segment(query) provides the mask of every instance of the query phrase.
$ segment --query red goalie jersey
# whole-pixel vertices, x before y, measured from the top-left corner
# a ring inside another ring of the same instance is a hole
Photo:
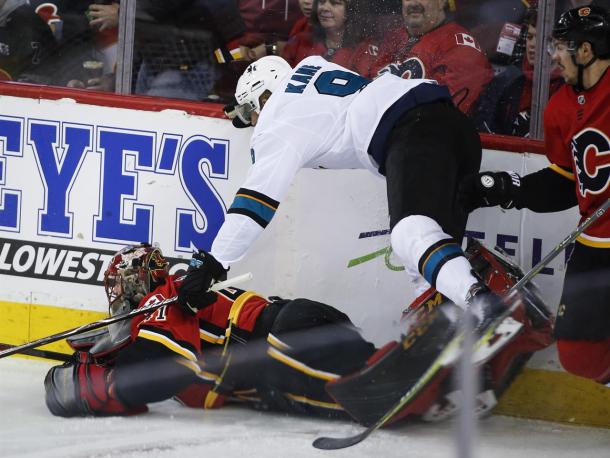
[[[357,71],[373,79],[387,70],[405,79],[414,78],[425,78],[437,80],[441,84],[448,86],[457,107],[465,113],[469,113],[485,86],[493,78],[493,70],[475,39],[462,27],[454,22],[447,22],[420,37],[410,37],[403,25],[386,35],[384,42],[380,45],[377,59],[370,69],[359,67]]]
[[[577,93],[571,85],[564,85],[550,100],[545,110],[544,120],[546,151],[552,169],[575,182],[579,209],[583,219],[591,215],[610,195],[610,72],[606,72],[599,82],[588,90]],[[577,240],[582,244],[597,248],[610,247],[610,218],[607,213],[590,226]]]

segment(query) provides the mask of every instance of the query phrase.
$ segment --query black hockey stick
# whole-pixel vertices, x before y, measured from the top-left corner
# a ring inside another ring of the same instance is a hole
[[[21,354],[43,358],[50,359],[67,362],[72,358],[71,355],[64,353],[46,350],[34,349],[28,349],[18,352]],[[10,344],[0,343],[0,351],[11,348],[16,347]]]
[[[177,295],[157,303],[153,303],[146,306],[135,309],[127,313],[110,317],[91,323],[87,324],[27,343],[22,345],[16,346],[0,351],[0,358],[27,351],[36,347],[58,341],[68,337],[96,329],[146,313],[151,312],[163,306],[171,304],[177,301]],[[252,278],[252,273],[247,273],[222,282],[217,283],[212,286],[211,290],[215,291],[244,282]]]
[[[434,361],[429,368],[420,378],[399,400],[395,405],[374,424],[357,435],[342,438],[320,437],[313,442],[314,447],[325,450],[335,450],[349,447],[362,441],[375,431],[383,426],[424,388],[427,383],[436,375],[441,368],[445,366],[448,355],[458,349],[465,337],[464,333],[460,333],[452,339],[441,353]],[[518,291],[528,283],[552,260],[558,255],[584,231],[610,208],[610,199],[607,199],[595,212],[586,219],[535,266],[529,271],[517,282],[511,288],[505,296],[505,300],[511,300]],[[475,350],[486,344],[503,321],[512,314],[520,301],[514,301],[504,312],[495,319],[475,344]]]

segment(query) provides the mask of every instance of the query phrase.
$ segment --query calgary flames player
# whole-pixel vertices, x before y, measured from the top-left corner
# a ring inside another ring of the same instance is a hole
[[[107,331],[73,337],[68,343],[75,349],[74,360],[50,370],[45,380],[47,406],[53,414],[66,417],[92,415],[127,415],[146,411],[146,404],[175,397],[189,406],[207,408],[220,407],[229,398],[248,402],[257,408],[319,414],[323,416],[343,415],[343,411],[324,390],[326,382],[357,370],[376,349],[363,339],[345,314],[327,305],[305,299],[287,300],[265,298],[253,292],[232,288],[199,294],[198,282],[209,272],[192,267],[189,276],[168,275],[168,263],[158,248],[143,244],[125,247],[113,257],[105,273],[105,285],[112,315],[177,296],[177,303],[111,326]]]
[[[558,67],[566,84],[552,96],[545,109],[544,120],[546,151],[550,166],[522,178],[513,172],[485,172],[468,177],[461,184],[461,199],[466,209],[497,205],[507,208],[526,208],[538,212],[554,212],[578,206],[583,219],[591,215],[610,195],[610,72],[610,13],[602,7],[588,6],[569,10],[561,15],[554,26],[549,51]],[[568,372],[605,384],[610,382],[610,285],[608,279],[610,268],[610,217],[606,213],[578,237],[566,271],[564,286],[554,331],[561,363]]]

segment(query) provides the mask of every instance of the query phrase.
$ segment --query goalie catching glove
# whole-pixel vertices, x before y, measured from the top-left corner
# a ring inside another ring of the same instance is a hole
[[[463,208],[469,213],[477,208],[494,206],[499,205],[506,210],[515,207],[515,201],[519,196],[521,188],[521,177],[513,171],[506,172],[483,172],[476,175],[467,176],[460,184],[458,192],[458,199]]]
[[[215,302],[216,300],[216,294],[209,290],[214,282],[226,280],[227,270],[210,253],[200,250],[192,256],[189,267],[180,287],[178,295],[178,302],[186,312],[195,315],[201,309]]]

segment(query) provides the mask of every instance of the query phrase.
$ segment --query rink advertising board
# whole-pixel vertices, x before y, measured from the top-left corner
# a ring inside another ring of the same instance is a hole
[[[56,89],[48,91],[51,95],[0,96],[0,273],[3,285],[1,299],[17,302],[33,302],[99,312],[106,308],[100,280],[110,255],[125,244],[140,242],[158,243],[168,258],[186,259],[196,247],[209,249],[235,193],[245,177],[251,162],[248,146],[250,129],[234,129],[228,120],[189,112],[189,107],[206,111],[205,104],[183,103],[187,110],[164,109],[157,99],[110,96],[101,99],[106,105],[80,98],[101,96]],[[363,170],[324,171],[302,170],[266,232],[234,272],[252,271],[256,277],[250,286],[266,294],[306,296],[325,301],[348,311],[374,340],[388,337],[387,322],[395,319],[414,296],[400,263],[391,255],[384,181]],[[483,209],[474,212],[468,224],[469,235],[504,249],[528,270],[576,223],[574,212],[542,217],[524,212]],[[523,173],[545,166],[544,156],[486,150],[483,168],[510,169]],[[540,275],[541,285],[555,307],[566,260],[560,258]]]

